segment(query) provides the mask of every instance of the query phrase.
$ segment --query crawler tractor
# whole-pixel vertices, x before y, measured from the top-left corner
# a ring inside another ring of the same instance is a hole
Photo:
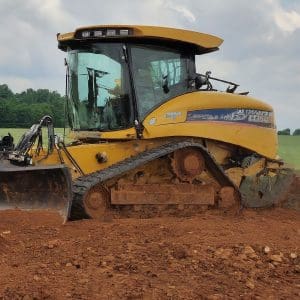
[[[196,72],[195,56],[218,50],[223,40],[211,35],[179,29],[145,26],[110,25],[79,28],[74,32],[57,35],[58,48],[66,52],[66,118],[71,129],[72,142],[68,143],[54,134],[52,118],[46,115],[26,133],[13,149],[3,151],[0,167],[0,208],[51,209],[59,211],[65,219],[92,218],[103,218],[107,214],[150,216],[164,214],[185,215],[209,208],[266,207],[277,205],[299,207],[299,193],[294,187],[300,179],[277,158],[277,136],[272,107],[243,93],[237,92],[238,84],[212,77],[210,72],[200,74]],[[42,138],[42,127],[48,128],[48,142],[45,149]],[[214,87],[216,81],[227,86],[222,92]],[[293,188],[294,193],[287,197]]]

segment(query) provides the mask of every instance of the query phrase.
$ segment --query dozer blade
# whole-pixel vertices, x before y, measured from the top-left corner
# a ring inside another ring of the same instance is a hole
[[[64,165],[46,166],[41,166],[37,167],[29,166],[23,167],[15,166],[6,161],[2,161],[0,164],[0,210],[12,209],[33,210],[46,210],[58,212],[61,216],[64,223],[68,218],[70,209],[72,193],[71,188],[71,177],[68,169]]]
[[[272,177],[266,175],[254,176],[249,176],[244,179],[240,187],[240,190],[242,198],[242,204],[244,207],[257,208],[265,208],[274,206],[278,207],[282,207],[300,210],[300,175],[296,173],[291,169],[282,169],[280,173]]]

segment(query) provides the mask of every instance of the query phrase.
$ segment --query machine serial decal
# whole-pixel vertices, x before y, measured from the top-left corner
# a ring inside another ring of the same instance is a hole
[[[189,111],[187,114],[187,118],[186,121],[212,121],[231,122],[242,123],[271,128],[274,127],[273,122],[273,112],[260,110],[250,109],[237,109],[230,108],[226,109],[210,109]]]
[[[175,119],[180,116],[181,116],[182,113],[180,112],[168,112],[165,114],[165,118],[169,118],[174,120]]]

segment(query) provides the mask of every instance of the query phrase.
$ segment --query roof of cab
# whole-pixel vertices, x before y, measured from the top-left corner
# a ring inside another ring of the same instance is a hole
[[[222,44],[223,40],[221,38],[208,34],[187,30],[164,27],[151,26],[131,25],[95,25],[91,26],[82,27],[78,28],[73,32],[62,34],[58,34],[57,37],[59,44],[64,44],[72,41],[81,40],[78,37],[78,33],[87,30],[112,29],[119,29],[123,28],[130,29],[132,33],[128,36],[123,36],[120,38],[128,39],[135,39],[139,38],[148,39],[158,39],[168,40],[186,43],[202,48],[203,50],[206,49],[204,52],[210,52],[218,49],[218,47]],[[110,39],[119,38],[121,36],[105,36],[106,39]],[[100,37],[99,40],[104,38]]]

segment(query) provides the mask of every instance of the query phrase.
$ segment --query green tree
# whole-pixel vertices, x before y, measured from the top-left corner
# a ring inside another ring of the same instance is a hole
[[[286,128],[286,129],[279,131],[278,130],[278,135],[290,135],[291,133],[289,128]]]
[[[294,133],[293,131],[293,136],[295,136],[300,135],[300,128],[296,129],[295,129]]]
[[[14,98],[14,94],[9,88],[7,84],[1,84],[0,87],[0,99],[10,99]]]
[[[47,115],[52,116],[56,127],[64,127],[64,98],[57,92],[46,89],[37,89],[39,90],[28,89],[20,93],[14,94],[5,83],[0,86],[0,127],[24,127],[26,128],[39,121],[42,116]]]

